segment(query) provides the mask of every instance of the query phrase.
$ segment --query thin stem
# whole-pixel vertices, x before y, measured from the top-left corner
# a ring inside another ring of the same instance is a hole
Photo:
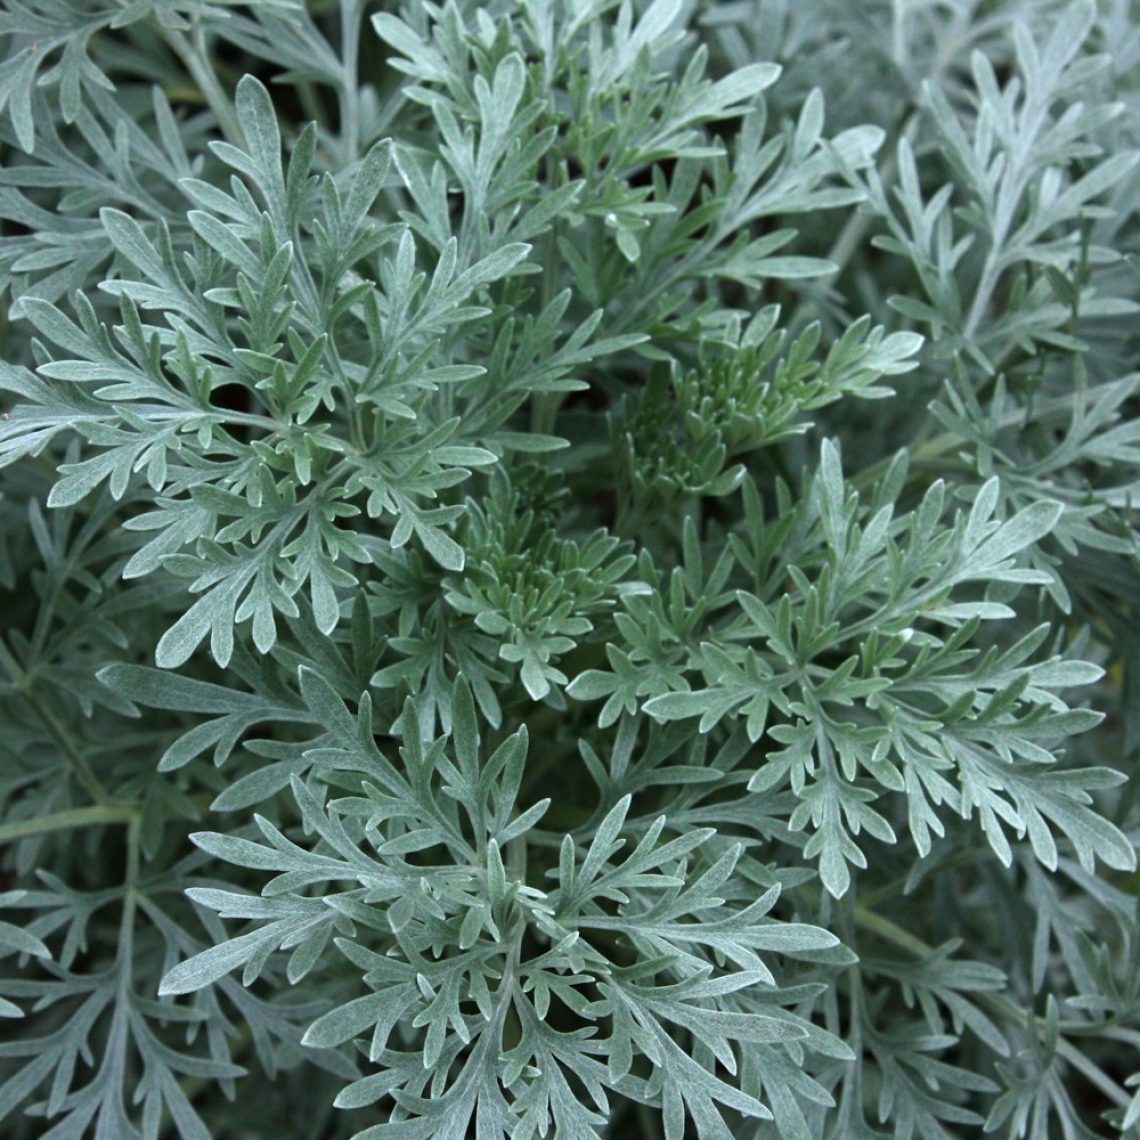
[[[911,877],[907,874],[887,883],[864,896],[863,903],[866,907],[872,908],[905,891]],[[990,858],[989,850],[972,850],[962,849],[940,862],[938,872],[943,873],[949,870],[972,864]]]
[[[1003,266],[1000,255],[1003,251],[995,236],[990,250],[986,257],[980,279],[962,333],[963,340],[969,341],[973,339],[994,291]]]
[[[548,234],[543,265],[540,312],[544,312],[554,298],[557,283],[558,261],[558,243],[560,231],[560,220],[556,218],[552,223]],[[552,434],[558,411],[565,397],[564,392],[540,393],[534,400],[531,410],[531,431],[538,434]],[[553,189],[557,172],[553,158],[549,152],[545,157],[545,184],[548,189]]]
[[[56,721],[35,695],[29,692],[27,697],[48,733],[59,748],[71,766],[78,781],[97,803],[104,806],[113,806],[112,799],[90,766],[87,760],[67,731]]]
[[[862,1055],[863,1047],[863,1026],[864,1020],[862,972],[857,961],[851,968],[852,983],[849,987],[849,1026],[847,1044],[856,1056]],[[852,1065],[846,1074],[843,1084],[841,1107],[845,1112],[852,1104],[861,1104],[864,1096],[861,1065]],[[855,945],[854,928],[856,921],[855,885],[853,882],[840,911],[839,918],[848,944]],[[825,894],[822,901],[826,902],[830,898]]]
[[[119,1009],[126,1009],[133,978],[135,919],[138,901],[138,883],[141,859],[141,815],[135,812],[129,822],[127,837],[127,858],[123,889],[123,906],[120,923],[118,946],[119,980]]]
[[[159,26],[158,31],[194,80],[218,122],[221,132],[230,143],[237,146],[243,145],[244,139],[232,101],[221,85],[205,53],[203,35],[200,28],[195,30],[192,43],[183,32]]]
[[[141,864],[141,831],[142,817],[140,811],[134,810],[128,822],[126,875],[124,881],[126,905],[125,909],[130,913],[124,917],[132,922],[137,904],[137,890]]]
[[[21,690],[26,688],[26,675],[21,665],[9,649],[3,639],[0,639],[0,665],[8,675],[14,687]]]
[[[67,732],[33,689],[28,674],[0,638],[0,664],[8,674],[14,687],[25,699],[51,738],[69,763],[76,778],[96,803],[105,807],[114,806],[111,797],[91,768],[86,758]]]
[[[361,12],[361,4],[355,0],[345,0],[341,6],[342,75],[338,96],[340,111],[340,130],[346,165],[357,160],[359,150],[359,93],[358,70]]]
[[[908,0],[892,0],[892,58],[895,65],[901,69],[905,65],[907,54],[907,46],[906,29]]]
[[[855,209],[851,214],[826,255],[826,259],[834,264],[835,268],[817,281],[814,292],[826,291],[834,285],[854,255],[863,245],[868,230],[878,219],[871,211]],[[898,146],[903,138],[912,143],[917,135],[920,121],[920,112],[916,108],[903,120],[904,124],[893,144],[884,147],[886,154],[879,168],[879,179],[885,192],[896,176],[898,164]],[[790,322],[790,327],[795,328],[803,318],[805,309],[811,302],[810,297],[805,297]]]
[[[991,217],[990,243],[976,291],[963,330],[963,340],[973,339],[991,300],[1006,263],[1005,244],[1008,238],[1027,183],[1027,163],[1049,105],[1049,99],[1042,99],[1036,108],[1028,91],[1026,97],[1026,110],[1021,123],[1022,133],[1004,155],[1006,162]]]
[[[138,815],[138,809],[133,805],[98,804],[86,807],[62,811],[32,819],[15,821],[0,826],[0,843],[7,843],[30,836],[83,827],[110,824],[132,823]]]
[[[934,948],[885,917],[863,905],[857,905],[853,911],[854,923],[863,929],[912,953],[917,957],[928,957],[934,952]]]

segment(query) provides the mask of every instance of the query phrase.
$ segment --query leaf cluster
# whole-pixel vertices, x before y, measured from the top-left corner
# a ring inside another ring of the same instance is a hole
[[[1137,113],[1140,40],[1128,0],[917,0],[850,5],[839,0],[541,0],[389,4],[360,0],[5,0],[0,10],[0,962],[0,1132],[17,1140],[259,1140],[264,1137],[879,1140],[1133,1136],[1140,1127],[1140,912],[1137,901],[1140,616]]]

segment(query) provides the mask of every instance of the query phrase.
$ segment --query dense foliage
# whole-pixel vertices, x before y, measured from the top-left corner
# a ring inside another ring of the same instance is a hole
[[[1140,776],[1140,375],[1138,369],[1140,21],[1130,0],[610,0],[407,0],[1,0],[0,457],[0,1133],[13,1140],[560,1137],[840,1140],[1140,1135]]]

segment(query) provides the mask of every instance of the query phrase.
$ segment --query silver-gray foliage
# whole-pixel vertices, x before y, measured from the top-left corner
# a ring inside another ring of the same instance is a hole
[[[1137,867],[1140,734],[1140,374],[1137,370],[1140,25],[1128,0],[541,0],[388,4],[363,0],[3,0],[0,4],[0,466],[0,1132],[17,1140],[257,1140],[264,1137],[867,1140],[1140,1136],[1140,918]]]

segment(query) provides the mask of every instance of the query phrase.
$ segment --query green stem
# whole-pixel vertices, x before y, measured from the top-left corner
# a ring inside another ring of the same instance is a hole
[[[987,254],[973,300],[962,331],[962,341],[969,341],[973,339],[990,302],[1003,269],[1002,260],[1004,246],[1000,244],[996,233],[993,238],[991,248]],[[1004,234],[1000,240],[1004,242]]]
[[[193,42],[189,41],[185,34],[176,30],[159,26],[159,31],[165,41],[179,59],[198,87],[214,115],[225,138],[235,146],[244,146],[244,137],[231,99],[220,83],[205,53],[203,36],[200,28],[195,29]]]
[[[342,77],[338,93],[340,112],[340,130],[346,164],[350,164],[357,160],[359,149],[359,98],[358,65],[362,7],[358,0],[345,0],[341,6]]]
[[[857,1057],[863,1053],[863,1027],[865,1016],[863,1005],[864,993],[860,963],[856,962],[851,968],[852,983],[849,987],[848,1002],[848,1016],[849,1026],[846,1043]],[[841,1108],[845,1111],[852,1105],[861,1105],[864,1097],[862,1065],[852,1065],[844,1076]],[[848,901],[841,908],[838,917],[846,939],[850,944],[854,944],[855,913],[858,907],[854,900],[856,887],[853,882],[847,896]]]
[[[544,312],[554,298],[557,283],[559,222],[557,218],[552,224],[548,235],[543,267],[540,312]],[[556,392],[540,393],[534,400],[531,410],[531,432],[538,434],[552,434],[558,413],[566,393]],[[553,160],[548,152],[545,161],[546,188],[553,189],[556,173]]]
[[[26,675],[21,665],[8,648],[4,641],[0,638],[0,664],[8,675],[14,687],[23,691],[26,686]]]
[[[826,255],[826,259],[834,264],[835,268],[816,282],[816,291],[830,289],[836,282],[856,252],[862,247],[869,228],[879,219],[868,210],[856,210],[851,214]],[[913,108],[903,120],[903,125],[893,142],[884,147],[886,155],[879,167],[879,179],[885,192],[897,175],[899,143],[904,139],[912,143],[917,135],[920,121],[920,112]],[[793,328],[802,320],[805,307],[811,302],[806,297],[790,323]]]
[[[892,0],[892,13],[891,56],[895,65],[901,69],[905,64],[907,52],[906,22],[907,12],[907,0]]]
[[[6,843],[34,835],[90,826],[127,823],[132,825],[138,817],[138,808],[133,805],[98,804],[87,807],[65,810],[36,818],[11,822],[0,826],[0,843]]]
[[[97,804],[107,807],[113,806],[112,799],[91,768],[87,760],[70,736],[32,688],[29,676],[0,638],[0,664],[8,674],[14,687],[21,693],[53,741],[69,763],[78,781]]]
[[[901,948],[909,951],[917,957],[927,957],[934,953],[934,948],[890,920],[862,905],[857,905],[852,913],[857,926]]]
[[[129,822],[127,840],[127,860],[123,888],[123,907],[121,916],[117,951],[119,967],[119,1009],[126,1009],[130,998],[134,969],[135,920],[138,900],[138,883],[140,867],[141,831],[141,815],[135,812]]]
[[[27,695],[44,727],[70,764],[78,781],[97,803],[104,806],[113,806],[112,799],[69,734],[52,717],[49,711],[44,708],[38,698],[29,693]]]
[[[905,891],[911,876],[901,876],[869,893],[863,899],[863,905],[872,908]],[[939,863],[937,870],[941,873],[990,858],[991,854],[988,848],[984,850],[959,850]]]

